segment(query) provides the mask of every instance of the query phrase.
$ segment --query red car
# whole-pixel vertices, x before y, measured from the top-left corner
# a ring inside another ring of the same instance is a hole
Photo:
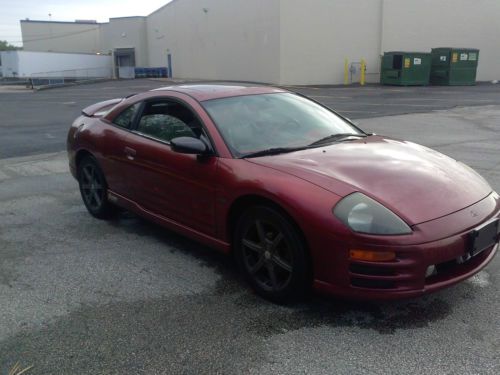
[[[345,297],[383,299],[417,296],[449,286],[474,275],[491,261],[499,247],[500,198],[482,177],[464,164],[423,146],[382,136],[367,134],[339,114],[301,95],[277,88],[236,85],[187,85],[168,87],[93,105],[85,109],[72,125],[68,135],[69,162],[72,174],[78,180],[83,201],[90,213],[97,218],[107,218],[119,206],[222,251],[234,254],[244,275],[259,294],[274,301],[285,302],[304,296],[311,288]]]

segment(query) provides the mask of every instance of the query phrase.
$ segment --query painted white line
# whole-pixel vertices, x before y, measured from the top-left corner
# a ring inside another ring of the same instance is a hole
[[[472,92],[473,94],[473,91],[457,91],[452,90],[448,91],[435,91],[431,93],[434,94],[442,94],[446,95],[455,94],[470,94]]]
[[[378,106],[382,107],[387,106],[396,106],[401,107],[405,106],[410,107],[425,107],[429,108],[432,107],[436,107],[441,108],[441,105],[423,104],[417,104],[397,103],[384,103],[386,102],[380,103],[368,103],[360,102],[356,101],[355,103],[358,105],[363,106]]]
[[[320,88],[316,87],[301,86],[289,85],[280,86],[280,87],[294,89],[307,89],[316,90],[320,90]]]
[[[451,99],[449,98],[403,98],[399,97],[401,98],[391,98],[391,100],[395,100],[402,101],[406,100],[411,101],[451,101]],[[463,101],[472,102],[487,102],[498,103],[498,102],[492,99],[462,99]]]
[[[353,97],[346,96],[342,96],[326,95],[312,95],[309,97],[314,98],[320,98],[337,99],[353,99]]]
[[[376,114],[380,112],[372,111],[355,110],[338,110],[338,112],[343,113],[363,113]]]
[[[370,91],[374,91],[379,90],[379,89],[363,87],[343,87],[335,90],[346,90],[344,89],[355,90],[357,92]]]

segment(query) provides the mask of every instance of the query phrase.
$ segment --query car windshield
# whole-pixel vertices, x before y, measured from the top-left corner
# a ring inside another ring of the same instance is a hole
[[[317,146],[340,140],[339,134],[347,138],[351,135],[356,136],[365,136],[363,133],[334,113],[310,100],[292,93],[274,93],[270,94],[251,95],[209,100],[202,103],[204,107],[215,122],[219,130],[235,157],[258,156],[266,154],[266,150],[272,153],[279,153],[304,148]]]

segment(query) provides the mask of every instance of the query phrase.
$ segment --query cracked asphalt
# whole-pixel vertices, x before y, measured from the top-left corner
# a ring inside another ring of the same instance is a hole
[[[77,88],[51,90],[50,97],[63,97],[78,104],[45,103],[47,114],[38,118],[29,109],[32,98],[42,93],[0,94],[0,115],[17,126],[14,131],[7,127],[8,150],[3,132],[0,140],[0,213],[0,374],[6,373],[17,361],[24,367],[34,365],[26,374],[410,374],[500,374],[499,276],[500,260],[497,256],[488,267],[473,278],[456,286],[426,297],[396,302],[376,303],[352,302],[316,295],[301,305],[285,307],[271,304],[254,295],[238,275],[232,260],[190,240],[127,213],[107,222],[96,220],[87,214],[79,196],[77,185],[67,170],[64,140],[70,115],[85,101],[92,101],[86,90],[82,98],[72,97]],[[358,120],[363,129],[421,143],[467,163],[484,176],[496,191],[500,189],[500,89],[487,93],[498,102],[480,106],[428,108],[422,113],[372,117]],[[11,95],[23,95],[27,106],[18,119],[9,117],[13,112],[7,103],[12,103]],[[50,125],[53,138],[42,138],[32,149],[28,135],[46,131],[45,124],[39,130],[37,122]],[[471,97],[477,88],[459,88]],[[128,85],[145,86],[144,82],[135,81]],[[403,96],[410,98],[414,89],[410,88]],[[325,88],[336,95],[336,88]]]

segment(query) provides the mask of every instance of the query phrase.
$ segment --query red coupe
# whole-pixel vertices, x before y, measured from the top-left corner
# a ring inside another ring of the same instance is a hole
[[[305,295],[312,288],[345,297],[385,299],[416,296],[449,286],[474,275],[491,261],[499,247],[500,198],[482,177],[464,164],[428,148],[409,142],[365,133],[345,118],[316,102],[297,94],[278,88],[237,85],[186,85],[162,88],[120,99],[101,102],[86,108],[70,129],[67,142],[71,172],[78,181],[84,204],[92,215],[98,218],[108,218],[119,206],[236,257],[241,271],[260,295],[277,302],[294,300]]]

